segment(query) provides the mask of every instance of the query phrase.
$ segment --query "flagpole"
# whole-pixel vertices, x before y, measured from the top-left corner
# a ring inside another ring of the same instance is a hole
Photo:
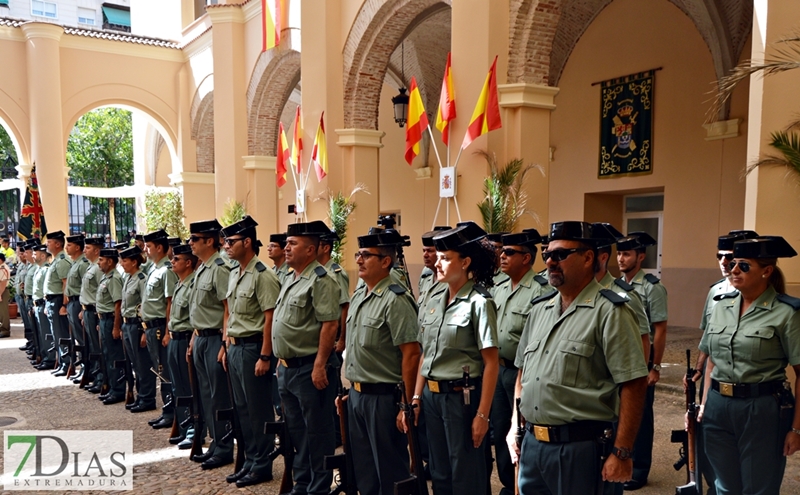
[[[453,163],[453,167],[457,167],[457,165],[459,161],[464,148],[460,148],[458,153],[454,165]]]
[[[446,128],[448,135],[448,141],[446,145],[446,158],[448,166],[450,166],[450,144],[449,146],[450,139],[449,141],[450,133],[450,127],[448,122],[448,126]]]
[[[435,226],[437,222],[438,216],[440,209],[442,198],[440,197],[438,202],[436,211],[434,216],[433,223],[431,229],[433,231]]]
[[[461,217],[457,201],[457,199],[454,195],[453,197],[454,203],[456,211],[458,217],[458,221],[461,222]]]
[[[432,145],[434,149],[440,169],[443,168],[440,156],[438,152],[438,148],[436,144],[434,136],[430,127],[428,124],[427,129],[427,130],[430,136]]]

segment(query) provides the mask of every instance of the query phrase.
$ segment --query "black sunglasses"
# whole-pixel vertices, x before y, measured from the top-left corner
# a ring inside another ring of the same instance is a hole
[[[728,253],[724,254],[722,253],[718,253],[716,254],[717,260],[721,260],[723,257],[728,261],[732,261],[734,257],[733,254],[734,253]]]
[[[247,238],[243,237],[241,238],[225,238],[225,239],[224,243],[229,246],[233,246],[239,241],[243,241]]]
[[[213,238],[208,236],[203,236],[191,235],[189,239],[192,242],[198,242],[201,240]]]
[[[728,269],[732,272],[737,265],[738,263],[739,268],[743,273],[747,273],[750,271],[751,265],[749,262],[745,261],[733,261],[728,264]]]
[[[365,251],[358,251],[354,253],[354,258],[356,261],[360,258],[363,258],[365,261],[372,257],[377,257],[381,258],[385,257],[385,255],[372,253]]]
[[[571,255],[578,252],[583,252],[589,250],[589,248],[573,248],[569,249],[557,249],[541,252],[544,263],[551,259],[556,263],[560,262],[564,260]]]
[[[502,254],[508,257],[512,256],[515,254],[522,254],[520,255],[530,254],[529,252],[525,251],[516,250],[512,248],[503,248],[501,251]]]

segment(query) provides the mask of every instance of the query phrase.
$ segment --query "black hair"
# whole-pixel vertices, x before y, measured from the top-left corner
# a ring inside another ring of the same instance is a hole
[[[497,255],[494,244],[486,238],[477,241],[473,241],[455,250],[463,257],[469,257],[471,261],[467,270],[472,276],[475,282],[480,284],[487,288],[493,287],[494,283],[493,279],[496,271],[497,261]]]
[[[4,262],[6,261],[6,257],[5,254],[1,253],[0,254],[0,261]]]
[[[382,246],[377,248],[378,252],[382,255],[390,258],[392,262],[388,269],[390,269],[396,265],[397,253],[397,249],[393,246]]]
[[[151,241],[147,241],[157,245],[162,246],[164,253],[167,253],[169,249],[169,242],[167,238],[162,238],[164,239],[159,239]]]

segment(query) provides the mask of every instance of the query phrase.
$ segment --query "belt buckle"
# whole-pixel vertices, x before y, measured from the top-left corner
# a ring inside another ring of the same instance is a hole
[[[734,395],[734,384],[731,383],[719,382],[719,391],[721,395],[729,397],[733,397]]]
[[[278,360],[282,366],[283,365],[286,368],[288,368],[287,362],[283,359],[278,359]]]
[[[361,383],[359,382],[353,382],[353,388],[360,393],[361,391]]]
[[[440,392],[439,388],[439,384],[437,381],[429,380],[427,382],[429,390],[434,393],[438,393]]]
[[[231,336],[232,337],[229,337],[231,344],[236,345],[237,345],[236,340],[236,338]]]
[[[536,439],[541,442],[547,442],[547,443],[551,442],[549,428],[544,426],[539,426],[533,425],[533,432]]]

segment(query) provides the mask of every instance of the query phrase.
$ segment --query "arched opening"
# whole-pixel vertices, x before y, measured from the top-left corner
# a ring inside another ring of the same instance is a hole
[[[24,193],[24,184],[17,180],[18,174],[17,166],[20,154],[16,138],[4,120],[0,117],[0,237],[9,237],[13,244],[16,237],[16,227],[19,221],[21,203]]]

